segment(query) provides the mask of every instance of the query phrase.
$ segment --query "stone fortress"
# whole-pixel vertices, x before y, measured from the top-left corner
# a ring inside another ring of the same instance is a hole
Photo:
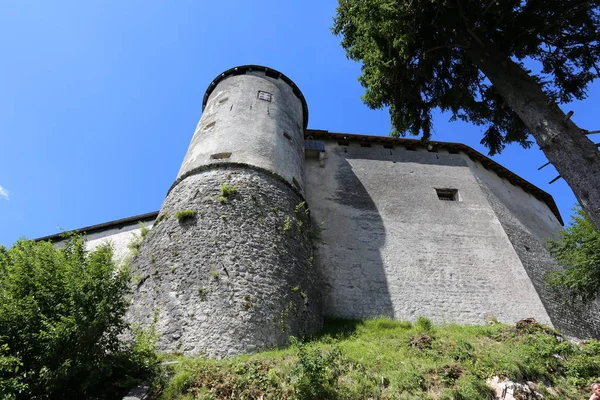
[[[85,228],[91,248],[111,240],[117,258],[124,259],[129,251],[127,245],[140,230],[139,221],[151,227],[132,262],[135,277],[130,319],[146,324],[157,321],[160,350],[219,357],[258,351],[287,343],[289,336],[314,333],[321,328],[324,316],[360,319],[383,316],[407,321],[423,315],[438,323],[483,324],[487,319],[510,323],[530,316],[575,337],[600,337],[600,314],[596,305],[583,307],[567,302],[544,283],[544,273],[555,267],[544,245],[562,226],[562,219],[551,196],[470,147],[461,144],[332,133],[307,129],[309,107],[297,86],[282,73],[262,66],[248,65],[227,70],[210,83],[203,100],[203,113],[179,172],[160,211]],[[57,235],[42,239],[59,240]]]

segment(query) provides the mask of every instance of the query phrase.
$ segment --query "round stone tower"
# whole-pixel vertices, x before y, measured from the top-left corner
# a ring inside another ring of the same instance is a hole
[[[290,335],[309,334],[321,328],[320,293],[313,258],[314,230],[304,198],[304,130],[307,124],[308,112],[304,97],[294,83],[283,74],[262,66],[249,65],[230,69],[213,80],[203,98],[203,113],[177,177],[169,192],[153,227],[132,264],[136,283],[130,317],[146,326],[154,319],[159,333],[159,350],[222,357],[257,351],[286,343]]]

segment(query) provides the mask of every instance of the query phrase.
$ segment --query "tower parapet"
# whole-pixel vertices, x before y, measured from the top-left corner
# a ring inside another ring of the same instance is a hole
[[[320,293],[311,240],[311,223],[304,198],[304,157],[303,134],[308,114],[304,98],[293,82],[279,72],[260,66],[243,66],[226,71],[212,82],[205,95],[202,116],[175,182],[169,192],[153,228],[132,266],[139,279],[130,313],[131,319],[149,325],[156,310],[160,350],[220,357],[251,352],[286,344],[289,336],[313,333],[322,325]]]

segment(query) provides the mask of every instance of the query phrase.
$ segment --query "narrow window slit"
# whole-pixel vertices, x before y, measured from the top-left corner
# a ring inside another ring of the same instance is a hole
[[[213,154],[209,157],[212,159],[223,159],[230,158],[230,157],[232,153],[230,152],[222,152],[224,153],[219,153]]]

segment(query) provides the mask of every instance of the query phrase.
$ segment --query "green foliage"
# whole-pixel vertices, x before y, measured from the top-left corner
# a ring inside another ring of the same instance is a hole
[[[222,203],[226,202],[228,198],[236,194],[238,190],[239,189],[237,185],[231,185],[224,183],[223,182],[220,186],[220,190],[222,197],[219,197],[219,199]],[[222,202],[221,199],[225,199]]]
[[[378,318],[365,321],[335,320],[327,321],[323,333],[308,342],[293,341],[290,348],[217,361],[200,358],[180,358],[180,363],[171,365],[170,379],[156,383],[156,391],[162,399],[210,398],[215,399],[348,399],[460,399],[471,400],[494,399],[492,389],[486,385],[486,379],[496,375],[513,380],[531,380],[541,388],[543,382],[553,388],[544,394],[547,400],[582,399],[589,390],[589,385],[600,377],[600,342],[594,340],[578,345],[562,340],[555,331],[531,321],[514,326],[498,324],[481,326],[434,326],[423,319],[417,324]],[[411,338],[429,337],[428,348],[417,349],[411,345]]]
[[[570,296],[588,302],[592,301],[597,298],[600,285],[600,230],[595,228],[588,216],[581,208],[576,208],[571,225],[560,232],[560,240],[550,241],[550,252],[561,265],[568,268],[560,272],[552,272],[547,275],[547,279],[550,284],[564,289]]]
[[[427,332],[431,331],[433,328],[433,323],[428,318],[421,316],[419,316],[416,321],[415,326],[417,329],[422,331]]]
[[[141,222],[139,222],[140,231],[140,235],[142,239],[145,239],[148,235],[150,231],[150,230],[145,223]]]
[[[0,248],[0,399],[17,399],[92,398],[116,395],[153,371],[156,364],[153,341],[149,333],[137,328],[130,330],[123,319],[128,306],[129,283],[131,276],[127,268],[118,268],[112,260],[112,250],[109,245],[101,246],[90,252],[85,250],[85,239],[71,235],[59,250],[48,242],[19,241],[10,249]],[[127,333],[133,338],[125,343],[120,337]]]
[[[176,217],[178,221],[182,222],[186,220],[195,218],[198,211],[190,209],[185,209],[187,210],[181,210],[176,212],[175,217]]]
[[[139,233],[133,233],[131,241],[126,245],[131,251],[131,255],[134,257],[138,255],[143,241],[148,235],[150,231],[148,227],[142,222],[138,222],[140,229]]]
[[[285,218],[284,222],[282,227],[283,231],[289,231],[291,228],[292,220],[289,216]]]
[[[490,83],[480,69],[487,65],[500,66],[507,71],[515,59],[520,73],[506,74],[520,88],[524,80],[544,91],[549,101],[567,102],[585,97],[587,85],[598,76],[600,61],[598,2],[567,2],[560,0],[536,1],[500,1],[478,0],[441,1],[421,0],[340,0],[333,28],[334,34],[342,36],[342,43],[348,58],[362,62],[362,74],[358,80],[365,87],[364,102],[372,108],[388,107],[395,136],[409,132],[414,135],[422,133],[425,140],[429,139],[432,127],[432,110],[439,109],[451,113],[453,121],[458,119],[487,127],[482,142],[492,154],[500,152],[507,143],[515,142],[525,147],[530,147],[529,130],[496,87]],[[536,61],[542,70],[539,74],[527,76],[521,63],[525,59]]]
[[[158,226],[161,222],[169,218],[169,213],[167,212],[164,213],[158,216],[154,223],[154,226]]]
[[[323,399],[331,399],[336,397],[335,383],[341,373],[338,361],[341,355],[339,349],[335,348],[326,353],[317,348],[309,348],[303,343],[292,339],[292,343],[296,345],[298,361],[291,371],[293,377],[292,381],[296,392],[296,398],[300,400]]]

